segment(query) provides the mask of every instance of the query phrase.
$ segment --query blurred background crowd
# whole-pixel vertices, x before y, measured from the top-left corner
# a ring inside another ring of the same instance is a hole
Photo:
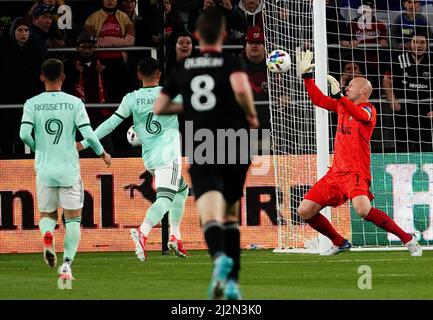
[[[17,136],[24,102],[44,89],[39,79],[41,62],[48,57],[55,57],[64,61],[66,78],[62,90],[79,97],[88,105],[88,112],[94,128],[114,112],[113,104],[118,104],[126,93],[139,87],[136,77],[137,64],[140,59],[152,55],[160,60],[165,79],[178,62],[197,53],[194,35],[195,21],[200,12],[214,5],[221,9],[227,20],[226,50],[238,55],[244,60],[253,90],[262,128],[270,128],[270,114],[268,105],[268,89],[263,18],[263,0],[258,0],[37,0],[33,3],[26,1],[0,1],[0,156],[19,156],[24,153],[24,147]],[[342,86],[346,87],[354,76],[366,76],[375,88],[373,98],[378,99],[378,112],[381,116],[378,126],[382,128],[401,128],[377,131],[373,151],[411,151],[431,151],[432,112],[431,105],[432,86],[431,81],[430,40],[433,24],[433,1],[397,0],[326,0],[329,67],[331,73],[339,79]],[[121,128],[103,142],[108,151],[117,155],[132,154],[125,138],[125,132],[132,122],[125,122]],[[275,0],[282,22],[289,14],[293,1]],[[90,104],[106,104],[106,107],[95,107]]]

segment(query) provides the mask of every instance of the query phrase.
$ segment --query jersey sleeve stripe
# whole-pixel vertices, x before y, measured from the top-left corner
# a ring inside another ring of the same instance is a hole
[[[368,116],[368,120],[370,120],[372,115],[372,111],[371,108],[367,107],[363,107],[362,109],[366,112],[367,112]]]
[[[123,116],[116,112],[114,114],[123,120],[127,118]]]
[[[81,128],[87,126],[91,126],[90,123],[86,123],[86,124],[79,125],[78,128]]]
[[[28,124],[33,126],[33,123],[28,121],[22,121],[21,124]]]

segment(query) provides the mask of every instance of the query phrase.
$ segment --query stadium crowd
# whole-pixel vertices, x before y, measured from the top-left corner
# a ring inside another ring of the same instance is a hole
[[[226,15],[227,25],[226,45],[236,45],[240,48],[234,51],[245,61],[256,101],[268,101],[268,90],[263,29],[263,0],[163,0],[164,7],[159,9],[159,0],[99,0],[85,2],[62,0],[36,0],[34,4],[17,2],[9,16],[0,18],[0,105],[20,105],[43,89],[39,77],[41,63],[49,56],[64,60],[66,79],[63,90],[79,97],[86,103],[119,103],[126,93],[137,88],[136,72],[138,60],[150,55],[150,51],[94,51],[99,48],[140,47],[155,47],[161,61],[165,61],[165,76],[181,60],[195,54],[196,41],[194,37],[195,20],[200,12],[216,5]],[[431,151],[432,111],[430,102],[419,101],[423,99],[432,100],[430,40],[433,26],[433,1],[349,0],[327,0],[327,20],[329,68],[344,88],[354,76],[366,76],[374,86],[373,98],[382,99],[378,109],[381,119],[377,126],[388,129],[376,130],[372,140],[381,141],[373,145],[373,151],[402,152]],[[8,109],[0,107],[0,128],[1,132],[0,155],[21,155],[24,147],[17,137],[22,112],[21,108]],[[113,137],[103,143],[108,152],[120,154],[130,152],[124,134],[131,123],[125,122]],[[114,108],[89,108],[88,112],[93,125],[97,126],[111,115]],[[262,128],[270,128],[269,107],[258,107]],[[281,19],[284,19],[284,10],[291,10],[287,0],[276,0],[276,4],[281,7]],[[62,4],[72,7],[72,21],[68,21]],[[62,51],[58,48],[76,48],[73,52]]]

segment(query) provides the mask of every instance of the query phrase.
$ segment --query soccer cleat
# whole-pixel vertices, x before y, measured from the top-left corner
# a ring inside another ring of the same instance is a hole
[[[233,267],[233,259],[224,254],[217,257],[214,262],[214,266],[211,280],[209,288],[209,298],[213,300],[221,300],[223,297],[228,275],[231,271]]]
[[[54,250],[54,238],[53,234],[49,231],[46,231],[43,237],[43,242],[44,246],[43,253],[44,259],[48,266],[52,268],[54,268],[55,267],[57,263],[57,259],[56,254]]]
[[[238,283],[235,280],[231,279],[229,280],[228,280],[225,286],[224,293],[224,297],[228,300],[242,300],[242,297]]]
[[[418,243],[417,238],[416,236],[412,234],[412,238],[411,241],[407,242],[405,245],[408,249],[412,257],[413,256],[422,256],[422,249]]]
[[[146,243],[147,239],[140,230],[140,229],[136,228],[138,229],[130,229],[130,231],[131,237],[135,244],[136,249],[135,253],[140,261],[145,261],[147,254],[145,248]]]
[[[58,271],[59,275],[59,279],[64,280],[75,280],[73,276],[72,275],[71,267],[69,263],[65,262],[59,267]]]
[[[349,251],[352,246],[352,244],[347,240],[346,239],[342,246],[337,246],[333,245],[331,248],[324,252],[320,253],[321,256],[329,256],[334,255],[347,251]]]
[[[171,235],[168,244],[168,248],[174,252],[176,256],[183,258],[188,258],[189,254],[187,252],[184,248],[181,240],[175,239],[177,238],[173,235]]]

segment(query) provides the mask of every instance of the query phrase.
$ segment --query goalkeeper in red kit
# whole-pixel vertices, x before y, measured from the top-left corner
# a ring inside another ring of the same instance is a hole
[[[327,206],[336,207],[343,204],[350,199],[355,210],[362,218],[395,235],[406,245],[412,256],[422,256],[422,250],[417,241],[416,237],[403,231],[386,213],[371,206],[370,202],[374,198],[369,189],[371,180],[370,167],[370,141],[376,122],[376,109],[368,100],[372,92],[372,85],[366,78],[356,77],[349,83],[344,96],[336,79],[328,75],[328,81],[331,87],[331,97],[324,95],[316,85],[313,79],[312,67],[313,52],[307,51],[298,56],[299,66],[306,89],[314,105],[338,113],[337,131],[334,146],[334,159],[333,164],[325,176],[315,183],[305,196],[298,209],[300,217],[313,228],[330,239],[334,245],[327,251],[320,254],[325,255],[333,255],[348,250],[352,247],[351,243],[336,231],[326,217],[321,214],[320,210]]]

